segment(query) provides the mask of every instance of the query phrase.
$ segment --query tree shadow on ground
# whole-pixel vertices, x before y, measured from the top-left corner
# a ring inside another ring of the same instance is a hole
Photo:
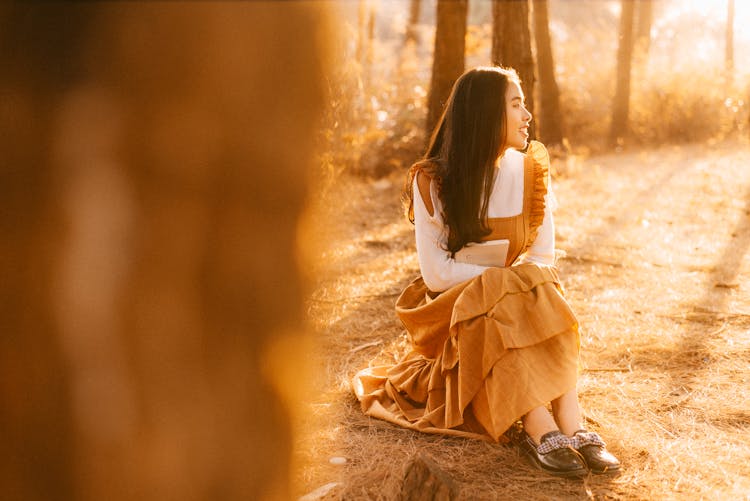
[[[712,265],[703,269],[708,271],[703,295],[696,301],[684,302],[676,309],[681,313],[673,318],[689,324],[702,326],[702,328],[687,329],[685,334],[681,338],[677,351],[689,358],[700,355],[710,356],[710,351],[706,347],[707,342],[711,340],[710,332],[727,325],[750,326],[750,311],[727,311],[727,304],[733,293],[741,286],[738,280],[745,257],[750,249],[750,187],[744,197],[746,203],[738,222],[731,231],[721,231],[730,236],[723,249]],[[715,227],[720,228],[721,224],[718,220]]]
[[[530,466],[514,447],[486,443],[482,441],[417,433],[365,416],[347,384],[354,372],[367,366],[369,361],[399,354],[408,344],[404,331],[394,312],[396,297],[418,273],[417,268],[404,268],[389,283],[371,284],[372,288],[384,291],[371,294],[364,286],[362,295],[335,296],[338,291],[352,290],[349,281],[322,298],[312,299],[318,315],[327,309],[335,312],[337,318],[320,333],[323,352],[328,368],[326,399],[336,411],[329,414],[337,423],[335,435],[329,439],[329,445],[339,444],[339,451],[349,459],[350,466],[342,473],[344,499],[393,498],[397,496],[404,468],[416,452],[424,452],[454,478],[459,487],[462,499],[496,499],[500,496],[510,498],[545,499],[545,493],[554,492],[557,498],[578,499],[585,497],[588,492],[609,492],[611,484],[618,477],[606,476],[591,476],[578,481],[555,478]],[[346,259],[347,263],[355,263],[358,269],[384,266],[377,259],[387,259],[404,248],[404,240],[411,241],[411,226],[397,232],[398,242],[387,242],[367,236],[356,236],[357,245]],[[378,235],[377,227],[387,228],[393,221],[380,221],[366,230],[369,235]],[[477,472],[484,472],[479,481]]]
[[[750,312],[728,311],[728,303],[735,289],[739,288],[738,278],[741,272],[743,261],[750,248],[750,186],[743,197],[746,202],[742,215],[733,230],[729,232],[730,238],[712,267],[709,275],[706,280],[704,294],[697,302],[684,304],[681,308],[686,322],[694,324],[693,328],[685,329],[677,348],[677,357],[699,357],[703,363],[698,365],[692,378],[695,383],[700,383],[704,372],[711,367],[712,353],[709,343],[728,326],[750,327]]]
[[[657,199],[658,194],[669,186],[670,181],[677,175],[685,172],[685,166],[675,161],[673,166],[648,185],[645,189],[640,190],[627,199],[622,200],[621,207],[629,209],[618,211],[617,215],[603,221],[600,225],[586,230],[584,239],[574,247],[568,249],[567,252],[571,259],[582,259],[586,261],[597,261],[594,250],[602,247],[606,240],[628,226],[640,220],[649,207],[649,203]]]

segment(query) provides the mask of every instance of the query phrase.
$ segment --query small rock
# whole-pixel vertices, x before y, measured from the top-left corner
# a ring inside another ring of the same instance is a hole
[[[402,488],[399,500],[404,501],[452,501],[457,499],[457,489],[451,477],[432,460],[423,454],[419,454],[414,457],[405,470]]]

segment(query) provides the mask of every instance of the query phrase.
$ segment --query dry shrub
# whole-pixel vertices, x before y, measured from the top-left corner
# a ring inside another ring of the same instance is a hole
[[[381,177],[410,165],[423,151],[426,139],[424,125],[434,37],[431,3],[425,3],[422,23],[416,27],[416,41],[405,42],[407,3],[377,3],[374,37],[370,40],[357,26],[355,9],[351,6],[338,52],[338,61],[329,80],[329,108],[321,126],[323,176],[332,181],[344,172],[366,177]],[[649,54],[636,48],[633,58],[630,107],[630,144],[652,146],[661,144],[722,140],[747,133],[749,75],[742,62],[748,45],[738,30],[735,54],[737,69],[733,82],[725,85],[723,77],[723,27],[720,12],[704,18],[674,0],[657,4]],[[579,1],[550,2],[551,30],[557,79],[561,94],[562,117],[569,142],[576,155],[606,151],[614,90],[619,15],[611,2]],[[492,30],[487,5],[477,3],[470,14],[466,40],[466,67],[489,64]]]
[[[421,153],[424,142],[425,101],[430,72],[425,72],[424,61],[431,57],[424,53],[424,45],[417,41],[404,42],[403,34],[384,39],[377,37],[356,42],[363,35],[350,23],[345,23],[345,39],[354,42],[340,44],[333,72],[329,78],[329,103],[321,127],[323,175],[333,180],[344,171],[360,176],[378,178],[412,163]],[[418,41],[425,37],[423,28],[418,28]]]
[[[741,97],[740,89],[735,86],[725,90],[720,80],[715,77],[718,71],[708,71],[703,67],[685,68],[678,72],[663,71],[637,82],[631,100],[631,131],[633,140],[641,144],[696,142],[714,139],[724,139],[738,132],[744,131],[748,112],[747,103]]]
[[[589,66],[571,64],[573,72],[558,77],[561,111],[564,122],[564,129],[569,142],[576,151],[600,151],[606,148],[606,139],[608,134],[610,121],[611,95],[614,90],[611,84],[614,67],[614,61],[610,64],[602,64]],[[585,47],[580,47],[582,51],[589,50]]]
[[[657,4],[649,52],[637,45],[632,54],[629,145],[657,146],[661,144],[722,140],[746,134],[748,115],[747,105],[749,76],[741,63],[744,51],[743,38],[736,37],[735,47],[736,77],[725,83],[723,68],[724,21],[718,11],[705,18],[676,1]],[[570,142],[576,150],[603,152],[607,147],[616,72],[618,17],[601,2],[569,2],[553,11],[551,25],[558,82],[561,92],[561,104]],[[585,7],[592,15],[582,17],[578,11]]]

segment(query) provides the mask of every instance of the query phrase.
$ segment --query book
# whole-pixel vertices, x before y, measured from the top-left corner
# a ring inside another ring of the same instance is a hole
[[[457,262],[460,262],[495,267],[505,267],[509,245],[509,240],[504,239],[502,240],[494,240],[476,243],[474,242],[468,244],[455,253],[454,257]]]

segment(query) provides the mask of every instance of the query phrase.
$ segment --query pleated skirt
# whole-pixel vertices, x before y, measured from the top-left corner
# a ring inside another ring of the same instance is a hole
[[[564,298],[557,271],[554,267],[529,263],[505,268],[488,268],[483,274],[437,295],[430,292],[420,277],[414,280],[397,299],[396,312],[406,328],[412,343],[412,351],[395,365],[370,367],[357,373],[352,380],[353,390],[367,415],[418,431],[470,437],[502,443],[506,430],[525,413],[558,397],[575,387],[578,373],[579,336],[577,319]]]

